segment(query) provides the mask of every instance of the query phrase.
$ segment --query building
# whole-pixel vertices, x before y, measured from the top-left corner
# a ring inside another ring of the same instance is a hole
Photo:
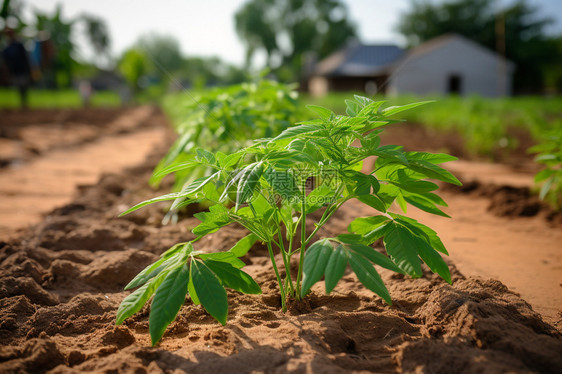
[[[488,97],[510,96],[514,64],[495,53],[462,36],[455,34],[449,34],[431,40],[409,50],[404,50],[396,46],[388,45],[380,45],[370,46],[358,44],[351,45],[335,53],[318,63],[308,81],[308,88],[312,95],[322,95],[330,91],[362,91],[369,94],[384,93],[390,95],[407,94],[424,95],[435,94],[439,95],[450,94],[468,95],[475,94]]]

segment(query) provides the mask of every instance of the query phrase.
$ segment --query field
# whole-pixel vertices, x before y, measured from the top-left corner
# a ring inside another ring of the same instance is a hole
[[[34,109],[49,108],[79,108],[83,105],[79,94],[77,90],[43,90],[33,89],[29,91],[29,107]],[[91,107],[117,107],[121,105],[121,99],[117,93],[109,91],[93,92],[90,101]],[[20,106],[19,97],[16,90],[3,88],[0,91],[0,108],[17,108]]]
[[[438,373],[523,372],[559,373],[562,368],[561,266],[562,216],[532,194],[534,173],[539,169],[522,146],[535,143],[543,129],[555,125],[560,118],[560,100],[514,99],[504,103],[488,103],[474,98],[466,102],[448,100],[414,110],[406,123],[393,124],[382,139],[383,144],[403,144],[407,150],[449,152],[463,158],[447,167],[464,183],[463,187],[443,188],[440,194],[450,205],[443,210],[453,218],[434,217],[412,207],[407,212],[437,231],[450,253],[448,261],[453,281],[450,285],[424,267],[422,279],[415,279],[383,269],[378,269],[394,301],[391,307],[360,284],[349,268],[331,295],[325,295],[323,282],[317,283],[303,303],[290,303],[288,313],[281,312],[279,292],[265,246],[258,242],[242,260],[248,265],[244,269],[262,285],[262,295],[245,295],[229,289],[228,323],[222,327],[199,306],[187,301],[157,347],[150,348],[147,306],[120,326],[115,326],[117,307],[130,292],[122,289],[135,275],[174,243],[194,239],[191,229],[200,224],[193,209],[180,213],[176,224],[162,225],[165,205],[152,205],[119,219],[118,213],[138,202],[169,191],[175,181],[166,177],[157,191],[148,185],[149,175],[175,139],[172,127],[160,110],[150,107],[122,109],[44,109],[37,111],[2,110],[1,114],[0,223],[0,372],[38,372],[62,373],[79,372],[191,373],[310,372],[434,372]],[[209,253],[226,250],[248,233],[242,226],[232,225],[203,239],[199,248]],[[350,200],[317,237],[345,232],[350,219],[374,213]],[[493,145],[476,148],[467,134],[484,132],[485,117],[502,130],[484,135]],[[463,110],[479,119],[453,122]],[[505,162],[484,163],[486,157]],[[471,131],[466,123],[480,123]],[[509,136],[505,148],[501,139]],[[523,121],[533,114],[533,122]]]

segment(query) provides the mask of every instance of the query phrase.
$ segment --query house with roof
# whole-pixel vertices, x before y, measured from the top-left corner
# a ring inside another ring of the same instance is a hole
[[[455,34],[449,34],[431,40],[409,50],[405,50],[393,45],[364,45],[355,43],[329,56],[317,64],[308,79],[308,90],[313,95],[322,95],[330,91],[361,91],[371,95],[377,93],[387,94],[392,96],[402,94],[429,95],[442,95],[449,94],[468,95],[475,94],[487,97],[510,96],[511,90],[512,76],[515,68],[514,64],[492,51],[462,36]]]

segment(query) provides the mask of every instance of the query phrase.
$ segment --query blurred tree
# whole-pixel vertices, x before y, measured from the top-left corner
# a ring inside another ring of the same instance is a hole
[[[132,48],[124,52],[124,53],[118,64],[118,68],[120,72],[125,78],[131,89],[135,94],[141,91],[141,78],[150,73],[152,67],[149,59],[145,52],[137,48]]]
[[[323,58],[341,47],[352,38],[356,37],[355,25],[349,21],[347,7],[339,0],[251,0],[235,13],[236,31],[246,45],[246,67],[250,68],[254,54],[260,50],[265,53],[267,66],[276,72],[281,79],[286,80],[298,79],[301,75],[307,54],[314,53],[317,58]]]
[[[151,62],[153,66],[151,73],[155,75],[159,81],[166,82],[169,80],[170,76],[177,72],[183,65],[183,59],[178,40],[174,37],[170,35],[165,35],[150,33],[140,37],[135,45],[138,50],[143,52]]]
[[[109,31],[106,24],[103,19],[89,14],[82,14],[81,19],[85,25],[86,30],[86,34],[96,54],[98,61],[100,61],[100,57],[104,57],[108,58],[110,43],[110,38]]]
[[[72,32],[75,21],[71,20],[67,21],[63,20],[62,15],[62,6],[58,5],[54,13],[50,15],[36,11],[35,14],[35,27],[37,31],[42,31],[47,32],[54,44],[55,48],[55,53],[53,65],[56,79],[55,82],[56,85],[69,86],[72,84],[73,67],[77,64],[73,56],[76,48],[72,38]]]
[[[85,14],[75,19],[65,20],[62,15],[62,6],[58,5],[54,13],[50,15],[39,11],[35,11],[35,28],[37,32],[46,32],[54,44],[55,53],[53,67],[55,71],[57,85],[68,86],[72,85],[74,71],[79,63],[76,59],[77,52],[77,47],[73,39],[74,34],[77,25],[81,23],[85,24],[86,35],[90,42],[97,56],[98,62],[102,56],[108,57],[108,53],[110,44],[110,36],[106,25],[103,19],[91,15]]]
[[[544,88],[544,68],[560,60],[560,55],[551,46],[550,38],[545,35],[545,27],[553,20],[537,17],[537,8],[529,5],[526,0],[520,0],[500,8],[497,2],[486,0],[451,0],[440,2],[425,0],[411,0],[411,9],[402,15],[397,27],[398,31],[405,36],[410,46],[415,46],[434,37],[453,32],[460,34],[492,50],[498,51],[516,64],[516,70],[514,80],[514,88],[516,92],[536,92]]]

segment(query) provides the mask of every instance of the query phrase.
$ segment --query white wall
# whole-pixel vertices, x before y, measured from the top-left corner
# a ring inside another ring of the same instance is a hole
[[[511,78],[513,67],[503,64],[499,66],[501,60],[497,58],[495,54],[461,37],[454,37],[439,46],[422,54],[407,56],[394,70],[389,82],[388,93],[392,95],[409,93],[421,95],[434,94],[447,94],[448,80],[451,75],[459,75],[462,80],[460,95],[478,94],[487,97],[497,97],[511,94]],[[500,80],[502,70],[505,78]]]

